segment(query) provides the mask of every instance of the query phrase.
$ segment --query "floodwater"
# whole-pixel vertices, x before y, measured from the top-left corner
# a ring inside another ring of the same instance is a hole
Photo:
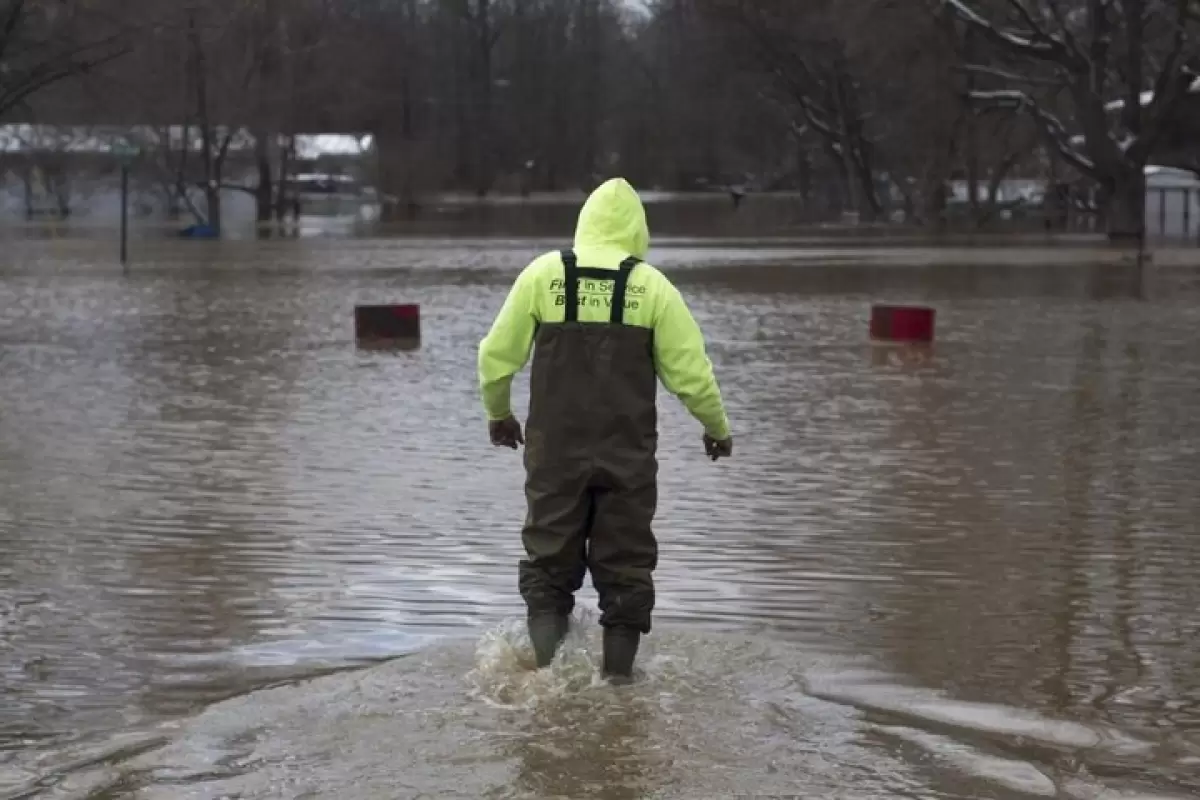
[[[518,456],[488,446],[475,391],[474,352],[517,269],[548,241],[325,240],[138,244],[128,277],[96,241],[6,241],[0,259],[0,798],[727,798],[1186,798],[1200,793],[1200,272],[1158,267],[1139,277],[1126,267],[822,266],[811,251],[660,243],[652,257],[675,277],[707,333],[735,428],[736,458],[713,464],[704,459],[698,431],[673,398],[662,396],[659,610],[635,686],[616,690],[597,680],[598,636],[589,586],[575,631],[553,670],[531,672],[515,573],[523,508]],[[351,338],[355,302],[420,302],[425,338],[415,351],[360,351]],[[875,301],[932,303],[938,309],[938,343],[929,351],[871,345],[865,337],[869,305]]]

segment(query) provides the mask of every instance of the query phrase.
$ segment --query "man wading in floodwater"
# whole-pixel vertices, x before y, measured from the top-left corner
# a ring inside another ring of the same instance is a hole
[[[519,563],[519,587],[528,610],[529,632],[539,668],[549,665],[567,630],[576,592],[589,568],[602,611],[604,675],[620,683],[630,679],[641,635],[649,632],[655,599],[652,573],[657,564],[657,543],[651,528],[657,501],[656,376],[704,427],[703,445],[712,460],[732,455],[732,440],[723,403],[700,330],[675,286],[655,268],[643,262],[650,241],[643,205],[632,187],[623,179],[611,179],[592,192],[579,214],[573,249],[544,254],[522,270],[478,352],[479,381],[493,445],[514,448],[525,443],[527,514],[521,537],[528,557]],[[534,344],[529,413],[525,435],[510,410],[510,389],[513,376],[527,363]]]

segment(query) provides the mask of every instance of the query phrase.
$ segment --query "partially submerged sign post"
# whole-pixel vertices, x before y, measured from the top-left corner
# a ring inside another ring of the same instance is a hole
[[[870,335],[873,340],[880,341],[927,343],[934,341],[935,309],[917,306],[877,305],[871,308]]]
[[[878,366],[918,366],[927,363],[931,356],[936,314],[935,309],[921,306],[883,305],[873,305],[871,309],[869,329],[872,342],[880,346],[872,347],[872,362]]]
[[[419,346],[421,335],[420,308],[418,304],[381,304],[379,305],[357,305],[354,310],[355,334],[357,344],[374,347],[391,347],[405,349],[411,349]]]
[[[129,173],[132,164],[139,154],[138,148],[123,142],[115,146],[114,151],[120,161],[121,169],[120,259],[123,269],[127,268],[128,258],[128,207]]]

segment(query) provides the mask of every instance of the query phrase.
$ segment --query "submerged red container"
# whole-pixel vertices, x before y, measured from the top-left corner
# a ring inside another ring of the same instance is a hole
[[[357,305],[354,312],[356,338],[361,341],[378,342],[419,340],[421,335],[420,308],[417,304]]]
[[[913,306],[879,305],[872,307],[870,326],[871,339],[889,341],[930,342],[934,339],[935,310],[927,307]]]

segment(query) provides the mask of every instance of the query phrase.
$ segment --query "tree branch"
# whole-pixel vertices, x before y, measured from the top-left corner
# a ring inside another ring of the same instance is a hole
[[[1032,41],[1042,43],[1049,49],[1056,51],[1061,55],[1067,55],[1067,48],[1064,42],[1050,35],[1036,18],[1022,0],[1008,0],[1009,5],[1015,10],[1020,18],[1028,27]]]
[[[111,52],[84,60],[70,59],[65,64],[53,65],[46,63],[40,64],[29,70],[22,76],[11,82],[14,87],[0,91],[0,118],[36,93],[53,84],[71,77],[84,74],[97,67],[128,54],[132,48],[127,44]]]
[[[799,106],[809,124],[817,133],[834,141],[841,137],[830,121],[826,111],[817,107],[811,96],[811,90],[784,68],[783,63],[794,62],[802,78],[808,82],[816,82],[806,62],[800,58],[780,52],[773,38],[759,25],[743,13],[736,16],[742,30],[758,45],[758,61],[786,87],[787,93]]]
[[[1143,109],[1140,94],[1135,89],[1134,93],[1137,97],[1140,130],[1132,131],[1139,134],[1130,152],[1131,158],[1144,160],[1162,135],[1169,119],[1197,79],[1182,68],[1195,58],[1197,53],[1194,36],[1188,36],[1187,25],[1193,19],[1192,0],[1175,0],[1175,26],[1171,47],[1155,80],[1149,102]]]
[[[982,75],[997,78],[1010,83],[1023,83],[1028,85],[1055,88],[1061,87],[1061,82],[1052,79],[1021,75],[1000,68],[974,64],[967,64],[954,68],[959,71],[971,74]]]
[[[1038,122],[1043,132],[1064,158],[1075,168],[1090,177],[1099,177],[1094,163],[1071,146],[1069,132],[1065,125],[1054,115],[1043,108],[1024,92],[1017,90],[1002,90],[990,92],[979,91],[970,93],[969,99],[986,109],[995,110],[1005,110],[1028,113]]]
[[[1109,62],[1114,27],[1108,19],[1108,9],[1105,0],[1088,0],[1088,20],[1090,27],[1090,41],[1085,60],[1085,70],[1088,77],[1088,88],[1091,93],[1102,96],[1106,93],[1106,80],[1111,70]],[[1132,34],[1126,33],[1126,44],[1130,43]],[[1134,91],[1140,90],[1140,80],[1134,80],[1138,85],[1134,87]]]
[[[1078,61],[1062,42],[1046,33],[1038,25],[1026,36],[998,28],[968,5],[966,0],[941,0],[942,4],[952,10],[956,17],[971,28],[980,32],[989,40],[1015,54],[1047,61],[1067,66],[1078,67]],[[1018,0],[1007,0],[1024,17],[1032,18],[1027,8]]]
[[[73,41],[68,31],[56,29],[47,36],[39,37],[27,32],[29,16],[34,12],[27,0],[8,0],[6,13],[0,20],[0,116],[21,105],[32,95],[50,85],[76,75],[82,74],[128,53],[132,50],[127,38],[128,30],[119,24],[116,32],[90,40]]]
[[[0,35],[0,60],[2,60],[6,52],[7,46],[14,40],[17,29],[23,15],[26,0],[12,0],[7,18],[4,20],[3,31]]]
[[[227,157],[232,141],[238,130],[236,127],[230,126],[220,144],[216,155],[215,162],[217,166],[217,173],[220,174],[220,169]]]
[[[1086,60],[1086,56],[1076,37],[1072,34],[1070,22],[1067,15],[1063,10],[1061,0],[1043,0],[1049,7],[1051,13],[1062,32],[1064,47],[1071,53],[1073,58],[1081,62]]]

